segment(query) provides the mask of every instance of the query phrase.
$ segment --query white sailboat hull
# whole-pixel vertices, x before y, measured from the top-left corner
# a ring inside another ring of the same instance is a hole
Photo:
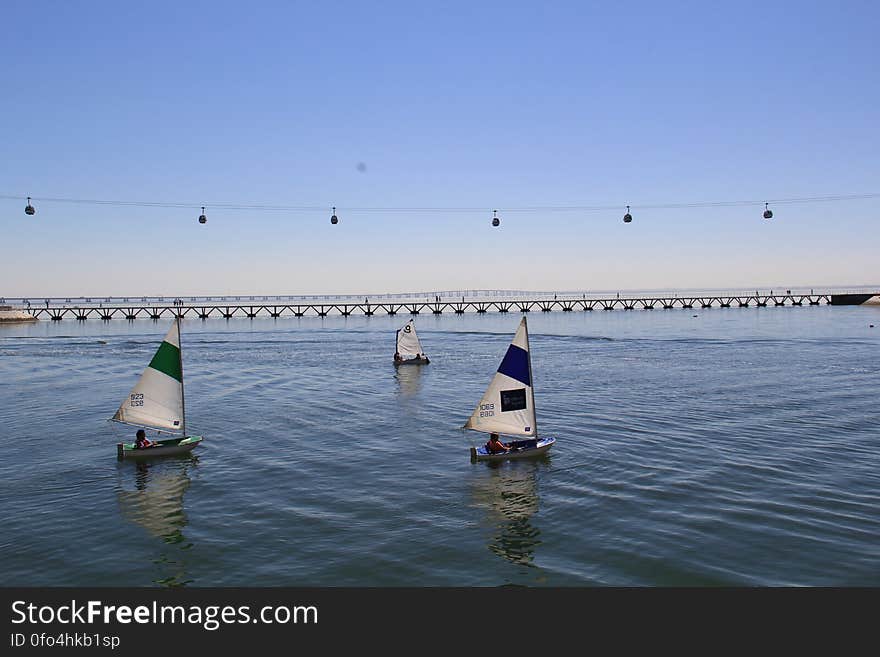
[[[496,453],[489,453],[486,448],[485,445],[477,448],[471,448],[471,461],[501,461],[515,459],[539,457],[545,455],[556,442],[555,438],[539,438],[534,445],[528,445],[520,447],[515,447],[508,452]],[[512,441],[515,446],[517,442],[522,443],[531,443],[534,441]]]

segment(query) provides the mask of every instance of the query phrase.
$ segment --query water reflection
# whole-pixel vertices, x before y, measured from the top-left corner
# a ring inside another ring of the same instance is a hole
[[[494,530],[487,547],[493,553],[517,565],[533,566],[534,551],[541,543],[539,529],[531,524],[531,519],[538,509],[537,478],[538,462],[490,462],[479,468],[473,482],[472,495],[474,502],[487,510],[487,521]]]
[[[416,395],[421,388],[422,366],[416,365],[404,365],[396,367],[395,378],[400,388],[401,396],[406,397],[411,397]]]
[[[161,541],[160,555],[154,560],[163,576],[154,580],[155,584],[172,587],[191,583],[185,571],[186,555],[179,552],[189,550],[192,546],[182,532],[188,521],[184,509],[183,497],[191,482],[188,471],[197,466],[197,457],[189,455],[179,459],[164,459],[160,462],[135,462],[129,472],[125,472],[124,482],[130,481],[129,476],[133,472],[133,490],[123,482],[117,488],[117,499],[123,517],[146,530],[151,536]],[[123,471],[130,469],[121,465]]]

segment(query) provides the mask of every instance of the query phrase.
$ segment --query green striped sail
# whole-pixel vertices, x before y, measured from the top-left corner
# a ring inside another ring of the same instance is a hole
[[[183,388],[182,363],[180,350],[178,320],[175,320],[151,361],[132,390],[120,406],[113,419],[121,422],[167,430],[183,430]]]

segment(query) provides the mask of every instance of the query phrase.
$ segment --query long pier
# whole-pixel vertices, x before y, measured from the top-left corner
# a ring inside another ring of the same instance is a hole
[[[394,301],[333,303],[329,302],[307,302],[303,303],[238,301],[208,304],[196,302],[95,305],[57,305],[35,306],[25,310],[35,318],[56,321],[65,320],[159,319],[178,316],[188,318],[246,318],[296,316],[349,316],[442,314],[489,313],[569,312],[731,308],[798,306],[813,306],[835,303],[833,294],[785,294],[686,296],[571,298],[520,300],[499,299],[489,300],[475,300],[463,298],[459,300]]]

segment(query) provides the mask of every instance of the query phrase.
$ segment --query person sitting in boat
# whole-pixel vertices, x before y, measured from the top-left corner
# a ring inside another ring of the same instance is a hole
[[[144,429],[139,429],[136,434],[136,438],[135,449],[142,449],[151,447],[155,444],[147,438]]]
[[[400,352],[395,352],[394,357],[394,362],[397,363],[402,362],[403,359],[402,358],[399,353]]]
[[[501,441],[497,433],[491,433],[489,440],[486,444],[486,450],[491,454],[508,452],[511,447]]]

